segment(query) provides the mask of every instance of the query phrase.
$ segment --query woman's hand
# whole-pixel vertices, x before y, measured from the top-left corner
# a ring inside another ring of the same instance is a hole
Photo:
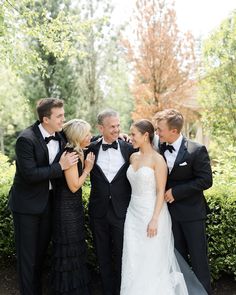
[[[147,236],[151,238],[157,235],[157,220],[156,220],[152,218],[148,225],[147,230]]]
[[[87,154],[84,165],[84,169],[87,173],[91,173],[90,172],[92,169],[94,165],[95,157],[95,155],[91,152]]]

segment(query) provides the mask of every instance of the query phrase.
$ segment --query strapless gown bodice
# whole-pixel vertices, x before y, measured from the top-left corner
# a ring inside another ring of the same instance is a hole
[[[156,195],[156,183],[154,171],[153,169],[147,166],[143,166],[135,170],[132,165],[130,165],[127,171],[127,176],[131,185],[132,189],[132,196],[137,196],[141,198],[146,198],[147,194],[150,200],[155,199]]]

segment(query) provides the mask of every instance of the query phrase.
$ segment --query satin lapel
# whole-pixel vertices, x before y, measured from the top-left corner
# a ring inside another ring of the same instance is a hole
[[[102,143],[102,138],[100,138],[97,142],[96,144],[92,144],[91,149],[90,147],[90,151],[94,153],[95,157],[95,161],[94,168],[96,168],[101,174],[106,181],[109,182],[104,173],[100,167],[101,166],[97,165],[97,161],[100,147]]]
[[[161,147],[161,143],[162,142],[158,141],[158,144],[156,148],[157,152],[158,152],[163,156],[164,156],[164,152],[163,154]]]
[[[40,143],[40,144],[46,155],[46,156],[49,163],[49,155],[47,146],[41,133],[38,127],[39,123],[39,121],[37,121],[33,126],[33,130]]]
[[[53,163],[58,162],[64,150],[66,143],[66,139],[58,132],[57,131],[55,135],[59,137],[60,140],[58,141],[59,143],[59,151],[56,156],[54,160],[53,159]]]
[[[127,143],[126,143],[122,140],[118,139],[119,144],[121,152],[122,155],[125,161],[125,162],[129,162],[129,156],[130,156],[128,152]]]
[[[60,138],[59,143],[60,152],[62,152],[64,150],[66,143],[66,139],[64,135],[60,132],[56,132],[56,135]]]
[[[183,160],[183,158],[187,150],[187,142],[186,138],[183,138],[181,145],[176,158],[174,165],[171,171],[171,175],[172,173],[175,169]]]
[[[92,144],[91,149],[90,147],[91,152],[93,152],[95,156],[95,164],[96,164],[98,157],[99,150],[102,143],[102,140],[97,140],[99,141],[95,144]]]

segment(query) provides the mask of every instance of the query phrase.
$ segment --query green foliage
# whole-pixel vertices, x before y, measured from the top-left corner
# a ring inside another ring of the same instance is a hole
[[[14,69],[26,72],[33,72],[38,69],[44,70],[45,64],[34,47],[36,41],[40,42],[45,52],[49,53],[53,53],[56,58],[61,59],[78,53],[78,49],[72,46],[75,40],[78,42],[83,42],[83,34],[82,32],[84,25],[78,21],[78,17],[67,13],[68,12],[66,2],[70,1],[49,0],[45,1],[27,0],[11,0],[11,2],[5,1],[2,5],[0,13],[1,18],[0,25],[0,30],[4,33],[0,41],[0,53],[1,61],[5,64],[14,67]],[[51,14],[49,11],[50,7],[53,11]]]
[[[102,109],[109,107],[111,104],[111,98],[108,102],[108,92],[113,93],[112,98],[117,94],[116,90],[117,90],[113,80],[117,78],[121,74],[125,81],[122,82],[124,83],[128,80],[123,71],[122,74],[120,69],[116,70],[115,65],[119,63],[118,36],[120,30],[113,25],[111,20],[113,8],[111,1],[107,0],[102,1],[96,0],[81,0],[82,7],[81,12],[81,17],[83,21],[87,20],[90,24],[86,32],[86,39],[85,43],[81,45],[82,51],[86,52],[85,58],[77,61],[78,81],[78,91],[79,95],[77,112],[78,116],[87,120],[95,131],[97,113]],[[127,91],[125,95],[129,93],[127,87],[123,89]],[[130,110],[125,107],[125,111],[127,112]],[[113,71],[113,77],[109,74]],[[117,100],[116,96],[112,103]],[[113,109],[115,106],[113,103]]]
[[[28,104],[23,94],[24,87],[24,83],[13,71],[2,66],[0,66],[0,78],[1,82],[0,87],[0,139],[5,145],[0,147],[2,152],[6,152],[6,148],[12,146],[11,144],[6,147],[7,143],[5,140],[5,136],[10,136],[14,134],[18,131],[22,129],[28,124],[30,116]],[[8,151],[8,154],[12,153],[12,149]]]
[[[214,186],[206,192],[207,199],[211,210],[211,213],[207,222],[207,227],[209,239],[209,251],[211,270],[214,279],[218,279],[224,271],[225,272],[231,274],[236,278],[236,160],[235,147],[230,146],[226,149],[221,151],[215,147],[215,151],[213,171],[214,175]]]
[[[0,259],[10,256],[13,256],[14,250],[14,240],[13,225],[12,218],[10,212],[7,207],[8,199],[8,194],[13,178],[15,171],[15,166],[8,162],[8,158],[0,153],[0,214],[1,218],[0,219]]]
[[[88,250],[88,262],[89,264],[92,268],[94,271],[97,267],[97,264],[95,250],[93,241],[92,234],[90,227],[90,224],[88,210],[89,197],[90,193],[90,184],[89,180],[87,180],[83,187],[83,199],[85,214],[85,219],[86,235],[86,239]]]
[[[130,122],[129,113],[132,108],[132,104],[128,87],[128,79],[124,72],[125,70],[115,65],[119,63],[119,57],[117,37],[119,30],[112,25],[111,18],[113,7],[108,0],[104,1],[92,0],[87,1],[81,0],[78,4],[70,0],[13,0],[4,2],[0,9],[0,57],[2,64],[0,74],[4,77],[6,68],[10,73],[3,84],[2,101],[0,96],[0,112],[4,109],[4,125],[15,125],[19,128],[13,128],[12,133],[29,124],[25,121],[35,120],[35,102],[42,97],[56,97],[65,100],[65,111],[67,120],[75,117],[79,117],[88,120],[94,128],[96,126],[96,116],[98,111],[111,105],[126,115],[122,116],[122,124],[127,131]],[[9,134],[4,128],[3,132],[0,129],[0,143],[2,137]],[[116,79],[118,75],[122,81],[122,85],[118,86]],[[12,104],[21,105],[15,109]],[[10,114],[18,112],[16,116]],[[10,98],[13,93],[14,99]]]
[[[217,184],[207,192],[207,200],[211,210],[211,213],[207,221],[207,230],[209,238],[209,255],[211,270],[212,275],[213,279],[217,279],[224,273],[233,274],[236,280],[236,185],[231,189],[231,184],[224,186]]]
[[[200,100],[204,110],[203,115],[203,121],[211,133],[211,137],[218,141],[218,143],[222,142],[221,138],[224,137],[224,142],[226,141],[232,144],[236,144],[236,82],[235,78],[236,74],[236,53],[236,12],[235,10],[229,18],[222,22],[221,26],[216,30],[212,34],[204,43],[203,48],[203,76],[200,83],[201,88],[200,95]]]
[[[105,96],[104,101],[107,105],[107,106],[116,110],[119,112],[121,121],[121,128],[122,132],[129,133],[132,121],[131,114],[134,109],[134,100],[130,92],[128,81],[128,67],[124,60],[120,59],[113,66],[109,67],[108,71],[109,81],[107,81],[107,87]]]

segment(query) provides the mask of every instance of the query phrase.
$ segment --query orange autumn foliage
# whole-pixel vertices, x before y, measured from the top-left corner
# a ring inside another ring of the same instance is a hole
[[[131,63],[134,75],[131,90],[134,96],[135,104],[135,109],[132,115],[133,120],[141,118],[147,118],[151,119],[156,112],[165,108],[173,107],[181,110],[181,103],[182,99],[186,99],[186,96],[192,86],[193,74],[195,67],[194,42],[192,35],[189,33],[182,34],[179,30],[176,21],[176,15],[173,2],[162,0],[136,0],[136,6],[130,26],[134,26],[133,34],[130,38],[123,41],[123,45],[126,50],[126,58]]]

